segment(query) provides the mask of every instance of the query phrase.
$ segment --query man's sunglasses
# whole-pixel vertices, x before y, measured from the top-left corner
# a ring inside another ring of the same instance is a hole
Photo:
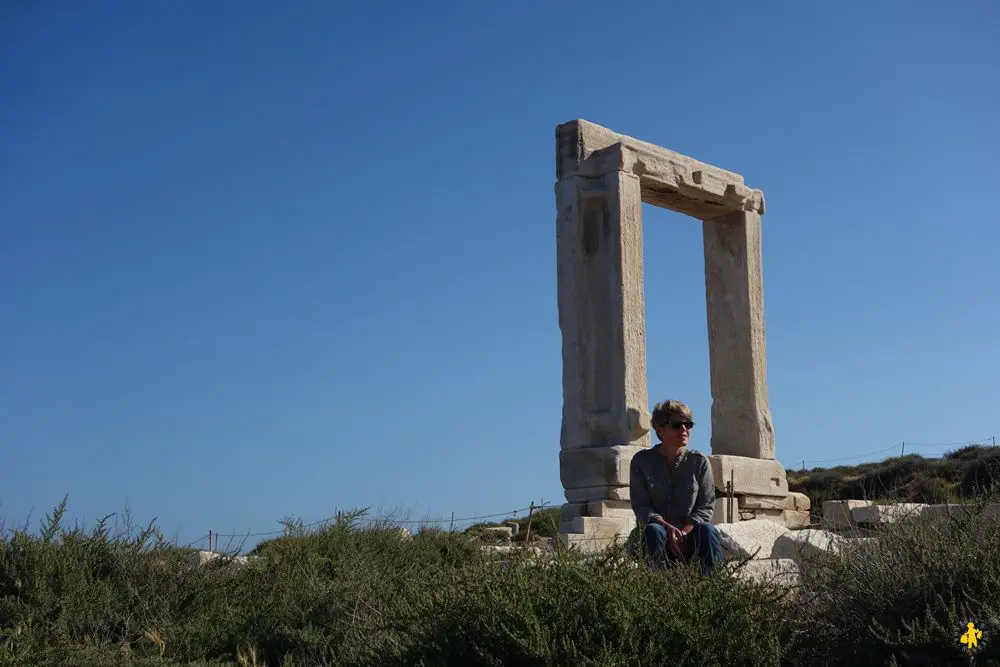
[[[670,421],[662,423],[661,426],[666,427],[668,426],[673,429],[678,430],[683,426],[687,428],[690,431],[695,425],[694,421],[687,420],[685,421]]]

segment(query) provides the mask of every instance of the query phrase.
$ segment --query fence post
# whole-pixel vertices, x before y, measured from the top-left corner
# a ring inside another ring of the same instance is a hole
[[[731,468],[730,473],[729,489],[730,488],[729,506],[730,522],[733,522],[735,490],[734,474],[734,470]]]
[[[726,495],[727,499],[726,506],[726,513],[727,523],[732,523],[732,515],[733,511],[732,504],[732,483],[728,481],[726,483]]]
[[[533,501],[531,501],[529,508],[528,522],[526,528],[525,539],[524,541],[526,546],[530,544],[530,533],[533,513],[535,506]]]

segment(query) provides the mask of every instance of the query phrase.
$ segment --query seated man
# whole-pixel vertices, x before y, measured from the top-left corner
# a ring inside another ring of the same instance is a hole
[[[723,561],[720,538],[712,522],[715,498],[714,478],[707,456],[687,447],[693,423],[691,409],[681,402],[670,400],[656,405],[651,416],[651,424],[660,442],[652,448],[639,451],[631,460],[630,481],[631,506],[641,529],[646,557],[652,566],[658,567],[673,559],[690,560],[697,556],[704,574]]]

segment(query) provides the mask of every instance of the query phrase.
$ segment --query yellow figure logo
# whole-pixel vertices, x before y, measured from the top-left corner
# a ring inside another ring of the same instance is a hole
[[[963,645],[966,645],[967,650],[971,652],[978,647],[979,640],[982,638],[982,630],[976,629],[973,623],[971,622],[967,624],[967,631],[961,635],[960,640]]]

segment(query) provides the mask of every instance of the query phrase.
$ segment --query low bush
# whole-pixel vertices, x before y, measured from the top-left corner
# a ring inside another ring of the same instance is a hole
[[[987,628],[987,638],[976,658],[976,665],[1000,665],[1000,549],[1000,528],[995,515],[985,511],[987,498],[951,517],[917,518],[886,524],[874,538],[861,541],[840,553],[824,555],[803,568],[802,588],[789,612],[794,621],[795,664],[815,665],[867,664],[932,665],[969,664],[958,641],[967,623],[973,620],[980,629]]]
[[[941,478],[929,476],[923,473],[918,473],[911,478],[904,488],[905,496],[914,503],[941,504],[948,503],[951,499],[947,482]]]
[[[812,503],[812,515],[818,519],[822,513],[822,503],[827,500],[862,499],[890,499],[895,502],[924,502],[943,503],[975,500],[996,490],[1000,477],[1000,447],[972,444],[947,452],[940,458],[925,458],[917,454],[894,457],[881,461],[848,466],[788,471],[789,490],[808,494]]]
[[[975,497],[980,495],[993,493],[1000,485],[1000,451],[994,451],[969,462],[963,473],[961,481],[961,493],[967,497]]]
[[[784,648],[778,635],[782,622],[781,591],[729,579],[722,572],[702,578],[694,567],[678,567],[664,574],[636,568],[616,550],[588,561],[575,554],[561,554],[544,568],[522,562],[503,571],[474,568],[465,571],[461,585],[443,591],[425,607],[409,650],[398,657],[397,665],[538,665],[619,666],[673,664],[712,665],[781,665]]]
[[[69,664],[192,665],[574,665],[609,666],[647,664],[712,665],[969,664],[957,640],[964,623],[973,621],[986,632],[975,664],[1000,665],[1000,527],[994,517],[974,512],[949,519],[898,522],[842,553],[825,555],[803,567],[801,587],[794,594],[720,572],[702,578],[693,567],[679,566],[658,574],[636,566],[618,548],[589,557],[572,551],[492,553],[468,535],[446,531],[403,537],[394,526],[369,524],[359,512],[333,525],[290,530],[288,535],[259,545],[245,565],[221,559],[197,567],[191,564],[192,551],[168,545],[153,527],[116,532],[105,520],[90,532],[59,527],[65,505],[56,509],[38,536],[15,530],[0,539],[0,661],[17,665]]]

